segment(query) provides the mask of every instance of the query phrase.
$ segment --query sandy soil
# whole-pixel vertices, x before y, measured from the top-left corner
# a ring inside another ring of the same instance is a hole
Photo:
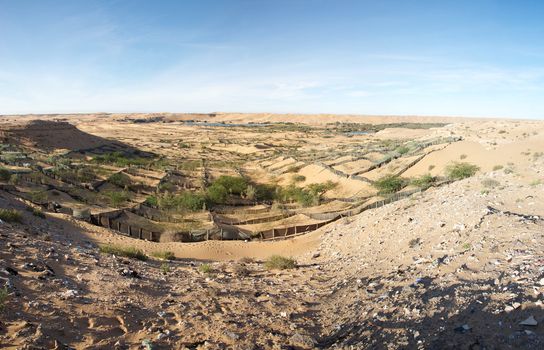
[[[155,349],[287,349],[544,349],[544,237],[544,156],[544,124],[538,122],[464,121],[450,125],[448,130],[465,139],[430,154],[402,175],[409,177],[426,173],[441,174],[448,163],[459,160],[475,163],[481,170],[477,175],[333,223],[311,233],[279,242],[210,241],[203,243],[157,243],[131,239],[61,214],[47,214],[45,219],[33,216],[22,201],[0,190],[0,207],[21,209],[22,223],[0,222],[0,282],[8,288],[0,321],[0,348],[13,349],[67,348],[84,349],[137,349],[148,343]],[[97,244],[110,243],[139,248],[150,254],[155,251],[172,251],[178,260],[166,263],[153,258],[146,262],[100,253]],[[291,270],[267,270],[262,261],[273,254],[295,257],[299,266]],[[319,169],[311,168],[304,175],[312,179],[323,175]],[[198,268],[204,262],[210,263],[210,268]]]

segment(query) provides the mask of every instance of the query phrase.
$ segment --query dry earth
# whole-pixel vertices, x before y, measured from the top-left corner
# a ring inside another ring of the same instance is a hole
[[[425,173],[433,165],[432,171],[441,172],[448,162],[462,158],[480,166],[481,170],[476,176],[418,194],[406,199],[335,222],[309,234],[278,242],[211,241],[200,243],[158,243],[132,239],[61,214],[48,213],[44,220],[27,212],[21,200],[0,190],[0,208],[20,208],[24,214],[23,223],[0,223],[0,278],[8,292],[0,322],[0,347],[7,349],[232,349],[540,349],[544,348],[544,180],[544,126],[541,122],[481,121],[466,120],[448,125],[447,130],[463,136],[464,140],[428,155],[415,167],[408,170],[415,175]],[[140,248],[147,252],[171,250],[178,259],[169,263],[151,258],[146,262],[99,253],[97,244],[111,242]],[[262,261],[274,253],[296,258],[298,265],[294,270],[266,270]]]

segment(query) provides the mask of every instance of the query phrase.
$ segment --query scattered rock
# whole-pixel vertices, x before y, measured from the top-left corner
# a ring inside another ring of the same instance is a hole
[[[18,272],[14,269],[8,266],[4,268],[5,272],[13,276],[19,275],[18,274]]]
[[[537,320],[531,315],[526,319],[520,322],[519,324],[523,326],[537,326],[538,324]]]
[[[310,336],[301,334],[297,332],[290,338],[291,345],[296,346],[298,346],[304,348],[312,348],[316,345],[316,341],[311,337]]]
[[[225,331],[225,335],[229,338],[233,339],[234,340],[239,340],[240,338],[241,337],[237,334],[233,332],[229,331]]]
[[[67,290],[61,294],[61,297],[64,299],[71,299],[77,297],[78,294],[77,290]]]
[[[470,331],[471,329],[471,327],[469,325],[465,324],[464,325],[457,327],[454,330],[455,332],[460,334],[464,334]]]
[[[121,276],[135,278],[141,278],[137,271],[133,270],[129,268],[123,268],[118,271]]]

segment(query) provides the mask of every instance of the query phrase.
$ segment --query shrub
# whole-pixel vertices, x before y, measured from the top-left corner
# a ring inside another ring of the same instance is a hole
[[[495,165],[492,170],[495,171],[499,170],[504,168],[503,165]]]
[[[454,162],[446,167],[445,171],[448,178],[457,180],[467,178],[473,176],[480,168],[473,164],[462,162]]]
[[[106,197],[108,197],[110,204],[114,207],[118,207],[129,199],[129,194],[125,191],[108,191],[104,193]]]
[[[291,166],[285,171],[288,173],[295,173],[299,171],[301,168],[302,170],[302,166]]]
[[[175,260],[175,256],[173,252],[169,251],[154,251],[156,252],[152,252],[151,255],[156,258],[164,260]]]
[[[542,184],[542,180],[538,179],[531,181],[530,185],[531,187],[535,187],[541,184]]]
[[[20,183],[20,179],[21,180],[19,175],[18,174],[14,174],[10,176],[9,183],[13,185],[18,185]]]
[[[467,155],[465,154],[461,154],[460,157],[461,161],[462,160],[467,158]]]
[[[115,173],[108,178],[108,182],[117,186],[124,188],[125,186],[129,186],[131,184],[131,180],[129,176],[125,174],[121,173]]]
[[[11,177],[11,173],[8,169],[4,168],[0,168],[0,180],[5,182],[9,181]]]
[[[102,164],[113,164],[120,167],[125,167],[131,165],[145,165],[151,162],[153,159],[147,159],[140,157],[132,155],[124,154],[121,152],[112,152],[101,155],[95,156],[93,159],[94,162]]]
[[[177,196],[177,200],[181,208],[192,211],[197,211],[202,210],[206,202],[206,197],[202,194],[194,192],[185,192]]]
[[[0,219],[7,222],[14,222],[21,223],[22,221],[22,215],[20,211],[13,209],[0,209]]]
[[[306,177],[303,175],[293,175],[292,180],[294,182],[302,182],[306,180]]]
[[[182,210],[195,211],[202,210],[206,203],[206,196],[203,194],[195,192],[184,192],[178,195],[166,194],[162,196],[157,199],[157,205],[160,209],[167,210]]]
[[[325,183],[319,183],[311,184],[307,186],[308,190],[314,194],[316,194],[320,195],[336,187],[338,185],[330,180]]]
[[[224,187],[229,193],[237,195],[241,195],[246,189],[248,185],[247,181],[243,177],[238,177],[222,175],[213,182],[214,185],[220,185]]]
[[[316,204],[319,200],[318,196],[309,191],[309,190],[297,187],[293,183],[281,190],[280,196],[283,201],[295,201],[302,205],[306,207]]]
[[[421,239],[419,238],[414,238],[409,241],[409,246],[410,248],[414,248],[419,245],[421,244]]]
[[[144,202],[145,205],[152,207],[158,207],[159,202],[157,197],[152,195],[150,196],[148,196]]]
[[[252,185],[248,185],[245,191],[245,197],[250,200],[254,200],[256,196],[256,188]]]
[[[161,270],[163,274],[167,275],[170,271],[170,267],[168,263],[162,263],[160,267]]]
[[[486,178],[481,181],[482,185],[486,188],[494,188],[500,185],[500,182],[494,179]]]
[[[33,216],[34,216],[42,218],[46,218],[46,216],[44,212],[40,209],[36,208],[29,208]]]
[[[396,151],[397,152],[402,155],[406,154],[411,150],[406,146],[401,146],[397,148]]]
[[[9,292],[7,288],[8,287],[2,287],[4,288],[0,289],[0,312],[2,312],[4,310],[5,304],[8,298]]]
[[[174,186],[173,184],[168,182],[163,182],[165,183],[161,183],[158,187],[158,190],[162,192],[173,192],[174,190]]]
[[[255,199],[258,200],[273,200],[277,197],[278,191],[279,193],[281,189],[277,185],[269,184],[256,184],[255,187]]]
[[[374,182],[373,186],[377,188],[380,194],[391,194],[397,192],[405,186],[405,180],[398,176],[390,174],[391,175],[386,175],[379,179]]]
[[[250,274],[250,270],[246,267],[244,263],[239,263],[234,265],[232,271],[234,275],[241,276],[247,276]]]
[[[33,191],[30,193],[32,201],[38,203],[42,203],[46,201],[47,199],[47,195],[45,191],[41,191],[37,190],[39,191]]]
[[[510,167],[506,168],[503,169],[505,170],[503,170],[505,174],[510,174],[514,172],[514,169]]]
[[[279,270],[290,269],[295,268],[297,263],[296,260],[278,255],[274,255],[270,257],[265,261],[265,268],[269,270],[273,270],[274,269]]]
[[[213,272],[213,268],[210,264],[204,263],[199,266],[199,271],[202,273],[209,274]]]
[[[222,185],[217,183],[213,183],[207,190],[207,196],[209,200],[213,203],[218,204],[223,204],[226,202],[228,195],[228,190]]]
[[[134,247],[125,247],[109,244],[104,244],[99,246],[100,252],[107,254],[111,254],[130,258],[134,258],[145,262],[148,258],[146,254],[141,250]]]
[[[414,186],[424,189],[426,189],[432,186],[436,181],[436,177],[434,177],[429,174],[425,174],[417,178],[412,179],[410,183]]]
[[[435,167],[435,165],[432,165],[432,164],[428,166],[428,171],[432,171]]]
[[[91,168],[87,167],[79,168],[76,172],[76,177],[78,181],[83,182],[89,182],[93,181],[96,177],[95,171]]]

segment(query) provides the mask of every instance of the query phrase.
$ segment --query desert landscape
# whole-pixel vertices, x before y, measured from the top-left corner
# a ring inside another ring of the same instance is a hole
[[[101,114],[9,115],[1,116],[0,191],[0,348],[11,349],[538,349],[544,348],[543,269],[544,122],[527,120],[337,115],[296,115],[221,113],[199,114]]]

